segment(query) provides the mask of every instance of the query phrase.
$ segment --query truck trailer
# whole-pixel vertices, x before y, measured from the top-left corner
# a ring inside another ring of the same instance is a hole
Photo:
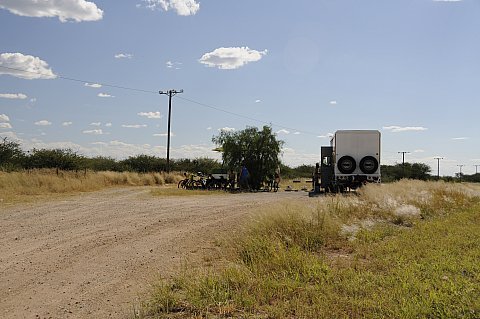
[[[330,142],[330,146],[321,146],[321,162],[317,163],[313,178],[313,190],[311,194],[344,192],[348,190],[354,190],[367,183],[378,183],[381,181],[380,162],[381,133],[376,130],[340,130],[335,132]]]

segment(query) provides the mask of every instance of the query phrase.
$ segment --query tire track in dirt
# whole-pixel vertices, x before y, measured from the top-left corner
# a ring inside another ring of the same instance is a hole
[[[305,193],[268,193],[173,197],[154,197],[149,195],[150,188],[122,188],[102,191],[34,205],[23,205],[0,209],[0,318],[122,318],[129,312],[137,296],[148,289],[154,278],[160,276],[167,277],[176,272],[185,259],[200,258],[203,251],[213,247],[212,241],[216,236],[230,232],[252,212],[265,205],[284,199],[305,197]]]

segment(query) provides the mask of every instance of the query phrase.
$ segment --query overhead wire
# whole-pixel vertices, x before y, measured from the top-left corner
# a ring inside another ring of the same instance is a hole
[[[223,108],[200,102],[187,98],[181,96],[177,96],[177,98],[200,106],[228,114],[234,116],[256,122],[300,133],[317,136],[320,134],[316,133],[302,130],[279,124],[274,123],[269,121],[262,120],[252,117],[227,110]],[[159,94],[159,91],[155,91],[130,87],[111,84],[96,81],[84,80],[55,74],[55,78],[63,79],[64,80],[83,83],[96,84],[106,87],[137,92],[153,94]],[[26,70],[15,68],[0,65],[0,68],[3,68],[9,70],[33,74],[40,75],[54,79],[51,74],[44,73],[35,71]]]

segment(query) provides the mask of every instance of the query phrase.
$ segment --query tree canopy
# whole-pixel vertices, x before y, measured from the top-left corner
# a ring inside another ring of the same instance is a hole
[[[250,186],[255,189],[258,189],[264,181],[272,176],[280,165],[280,161],[279,156],[284,142],[277,139],[276,135],[272,132],[272,128],[268,126],[264,126],[262,131],[255,127],[248,127],[241,131],[233,132],[221,131],[219,135],[212,138],[212,140],[221,150],[224,164],[229,168],[237,172],[244,164],[250,173]]]

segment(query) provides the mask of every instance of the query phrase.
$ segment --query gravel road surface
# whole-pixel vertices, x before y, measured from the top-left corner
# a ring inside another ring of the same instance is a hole
[[[170,197],[155,197],[150,195],[151,187],[110,189],[41,203],[0,208],[0,318],[124,318],[133,312],[133,306],[138,296],[147,291],[154,279],[159,276],[167,277],[178,271],[185,260],[199,260],[204,253],[213,247],[213,240],[231,231],[253,211],[277,201],[305,197],[306,193],[256,193],[225,195]]]

